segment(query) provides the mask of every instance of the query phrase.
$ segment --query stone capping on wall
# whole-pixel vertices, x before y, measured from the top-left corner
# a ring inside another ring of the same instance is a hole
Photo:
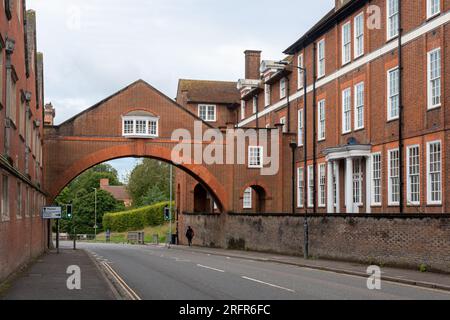
[[[295,214],[295,215],[288,213],[241,213],[231,212],[227,214],[230,216],[255,217],[286,217],[299,218],[301,219],[306,217],[311,218],[325,218],[360,219],[358,218],[367,219],[403,219],[407,220],[410,219],[416,219],[420,220],[425,219],[450,219],[450,214],[390,214],[386,213],[380,214],[329,214],[325,215],[321,214]],[[183,212],[183,215],[192,216],[221,216],[221,213],[193,213]]]

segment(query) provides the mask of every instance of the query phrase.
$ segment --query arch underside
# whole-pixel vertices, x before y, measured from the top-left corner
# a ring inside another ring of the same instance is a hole
[[[170,149],[163,147],[148,144],[144,146],[141,144],[132,143],[130,144],[110,147],[101,149],[93,153],[87,155],[73,163],[58,176],[56,180],[51,183],[46,184],[48,187],[50,201],[53,202],[59,193],[72,181],[78,176],[87,170],[101,163],[122,158],[150,158],[171,164],[182,170],[191,176],[203,185],[208,191],[214,199],[220,211],[224,212],[228,211],[228,200],[227,195],[222,185],[214,175],[205,167],[201,165],[191,164],[187,164],[177,165],[172,162],[172,153]]]

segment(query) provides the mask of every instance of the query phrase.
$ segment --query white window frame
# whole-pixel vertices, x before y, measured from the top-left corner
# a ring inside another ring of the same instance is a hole
[[[428,110],[439,108],[442,106],[442,51],[440,47],[435,49],[427,53],[427,82]],[[439,76],[432,79],[431,60],[431,56],[436,53],[440,54],[439,55],[439,62],[438,66]],[[433,89],[432,82],[437,80],[439,83],[439,103],[433,103]]]
[[[443,159],[443,154],[442,141],[440,140],[435,140],[437,141],[432,141],[427,143],[427,204],[430,205],[439,205],[439,206],[443,204],[443,167],[442,163]],[[431,146],[437,144],[441,145],[440,146],[440,191],[439,189],[440,196],[440,200],[438,201],[433,201],[432,198],[432,186],[430,164],[431,166]]]
[[[281,117],[280,120],[280,124],[282,124],[283,125],[282,130],[283,133],[287,133],[287,122],[286,117]]]
[[[308,179],[308,195],[307,193],[308,199],[308,208],[313,208],[314,206],[314,167],[313,165],[309,165],[308,168],[308,175],[307,173]]]
[[[258,110],[258,100],[256,96],[254,97],[253,98],[253,114],[256,114]]]
[[[318,165],[318,207],[321,208],[325,208],[327,203],[327,198],[326,187],[327,183],[326,170],[326,164],[324,163]]]
[[[269,107],[271,104],[271,85],[267,84],[265,84],[264,94],[265,100],[265,107]]]
[[[364,82],[359,82],[361,83],[356,84],[354,88],[354,120],[354,129],[357,130],[361,130],[365,128],[365,86]],[[362,87],[362,101],[359,100],[360,96],[359,95],[359,91]],[[362,109],[361,118],[361,120],[359,112],[361,108]],[[359,122],[361,122],[361,125],[359,125]]]
[[[1,176],[0,174],[1,182],[1,187],[0,192],[1,190],[0,199],[0,221],[9,221],[10,219],[10,212],[9,195],[10,197],[9,190],[9,184],[10,184],[8,175],[2,174]]]
[[[299,167],[298,169],[297,167],[297,208],[304,208],[304,199],[305,195],[304,184],[304,171],[303,167]]]
[[[420,145],[412,145],[407,147],[407,168],[406,166],[407,174],[407,196],[408,206],[419,206],[421,202],[420,200],[421,198],[421,155],[420,151],[421,151]],[[418,194],[419,200],[417,201],[413,201],[412,198],[412,177],[417,175],[418,179]],[[418,172],[414,174],[412,173],[411,150],[414,150],[412,149],[417,149],[418,151],[417,155],[418,161],[417,165],[418,167]]]
[[[300,109],[299,111],[298,109],[298,146],[304,146],[304,109]]]
[[[241,120],[244,120],[246,117],[246,102],[245,100],[241,100]]]
[[[386,3],[386,16],[387,20],[386,24],[387,34],[387,40],[389,41],[397,37],[398,35],[399,27],[398,29],[399,17],[399,0],[387,0]],[[397,8],[398,8],[397,12],[393,13],[390,12],[390,5],[391,1],[393,1],[397,2]],[[393,18],[397,19],[397,26],[395,26],[395,32],[392,30],[390,22]]]
[[[372,169],[371,167],[372,173],[372,181],[371,185],[372,191],[372,197],[371,202],[372,206],[382,206],[383,196],[383,161],[382,154],[383,153],[379,152],[377,153],[373,153],[371,157],[372,157]],[[376,201],[376,197],[377,195],[376,190],[376,186],[375,181],[379,181],[379,201]],[[377,163],[374,158],[379,158],[379,173],[378,175],[374,174],[376,173],[376,167],[375,167]]]
[[[351,88],[348,88],[342,91],[342,134],[344,135],[349,133],[352,132],[351,116],[352,110],[352,99],[351,94],[352,96]],[[348,102],[348,107],[346,103],[346,102]],[[347,120],[347,116],[348,114],[348,118]],[[347,129],[347,125],[348,123],[348,127]]]
[[[365,19],[364,12],[362,12],[354,18],[354,26],[355,24],[354,31],[354,57],[355,59],[360,57],[364,55],[365,51]],[[360,20],[362,23],[362,25],[359,25]],[[361,51],[357,50],[361,48]],[[361,44],[361,46],[358,45]]]
[[[364,180],[362,166],[362,158],[357,158],[353,159],[353,166],[352,179],[353,189],[352,187],[353,193],[353,198],[354,204],[358,206],[362,206],[363,204],[363,186]],[[358,170],[360,171],[356,172],[356,168],[360,169]],[[355,165],[358,164],[358,167]]]
[[[341,30],[342,36],[342,45],[341,49],[342,57],[342,65],[345,65],[351,62],[352,58],[352,31],[351,22],[349,21],[343,25]]]
[[[263,162],[264,152],[263,154],[264,148],[261,146],[249,146],[248,149],[248,167],[251,169],[259,169],[263,168]],[[259,150],[259,158],[255,158],[257,159],[255,160],[253,152],[255,150]]]
[[[243,209],[252,209],[253,207],[253,189],[250,187],[249,187],[244,191],[243,198]]]
[[[317,48],[317,64],[318,68],[317,69],[317,78],[321,78],[325,76],[326,74],[326,54],[325,39],[321,39],[318,43]]]
[[[155,138],[159,137],[159,118],[157,117],[143,116],[123,116],[122,119],[122,134],[124,137],[133,138]],[[146,121],[146,129],[147,133],[146,134],[138,133],[137,132],[137,121]],[[125,129],[125,123],[131,121],[132,121],[133,131],[132,133],[126,132]],[[151,122],[156,123],[156,134],[150,133],[150,129],[154,127],[151,123]]]
[[[280,99],[282,99],[286,98],[287,92],[287,80],[286,78],[282,78],[280,81]]]
[[[320,142],[326,140],[326,108],[325,99],[319,101],[318,106],[318,141]]]
[[[304,88],[304,76],[303,72],[305,72],[301,69],[299,68],[297,69],[298,81],[298,88],[299,90],[303,88]],[[304,68],[304,56],[303,54],[299,54],[298,59],[298,67]]]
[[[427,19],[429,19],[440,14],[441,12],[441,1],[439,0],[426,0],[427,2]],[[437,11],[433,13],[432,11],[434,7],[432,6],[435,5],[434,1],[437,1],[438,7]]]
[[[400,179],[400,175],[399,173],[397,177],[392,176],[392,154],[396,152],[398,152],[397,153],[399,157],[399,150],[398,148],[396,149],[392,149],[388,151],[388,205],[391,206],[399,206],[401,202],[397,201],[393,201],[393,188],[392,179],[395,178]],[[398,172],[400,169],[400,162],[398,165]],[[399,192],[401,192],[400,187],[400,180],[399,183]]]
[[[400,92],[400,88],[399,88],[398,89],[396,94],[391,95],[391,75],[395,72],[397,72],[397,86],[399,87],[400,74],[398,66],[396,67],[391,69],[387,71],[387,110],[388,122],[391,121],[397,120],[399,119],[400,109],[399,100],[398,103],[398,107],[397,114],[396,116],[392,116],[393,106],[391,103],[391,99],[396,96],[398,100],[399,98]]]
[[[217,107],[216,105],[206,104],[199,104],[198,107],[198,117],[204,121],[207,122],[216,122],[217,120]],[[209,114],[210,108],[213,108],[214,113],[214,117],[212,118],[209,117]],[[202,118],[201,113],[202,108],[205,108],[205,119]]]

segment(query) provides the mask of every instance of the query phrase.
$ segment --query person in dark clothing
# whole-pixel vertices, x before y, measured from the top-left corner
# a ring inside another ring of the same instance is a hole
[[[188,240],[189,246],[192,246],[192,241],[194,237],[195,233],[194,235],[194,230],[189,226],[187,231],[186,233],[186,237]]]

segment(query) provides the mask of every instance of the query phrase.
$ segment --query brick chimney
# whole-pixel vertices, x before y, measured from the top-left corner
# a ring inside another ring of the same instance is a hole
[[[54,124],[55,112],[55,110],[51,103],[47,104],[46,104],[44,108],[44,125],[51,126],[55,125]]]
[[[106,179],[100,179],[100,187],[103,188],[101,187],[105,187],[109,186],[109,179],[105,178]]]
[[[351,1],[353,0],[335,0],[335,11],[337,11],[342,7]]]
[[[256,80],[260,79],[260,73],[261,55],[261,51],[249,50],[248,50],[244,52],[245,54],[245,79]]]

